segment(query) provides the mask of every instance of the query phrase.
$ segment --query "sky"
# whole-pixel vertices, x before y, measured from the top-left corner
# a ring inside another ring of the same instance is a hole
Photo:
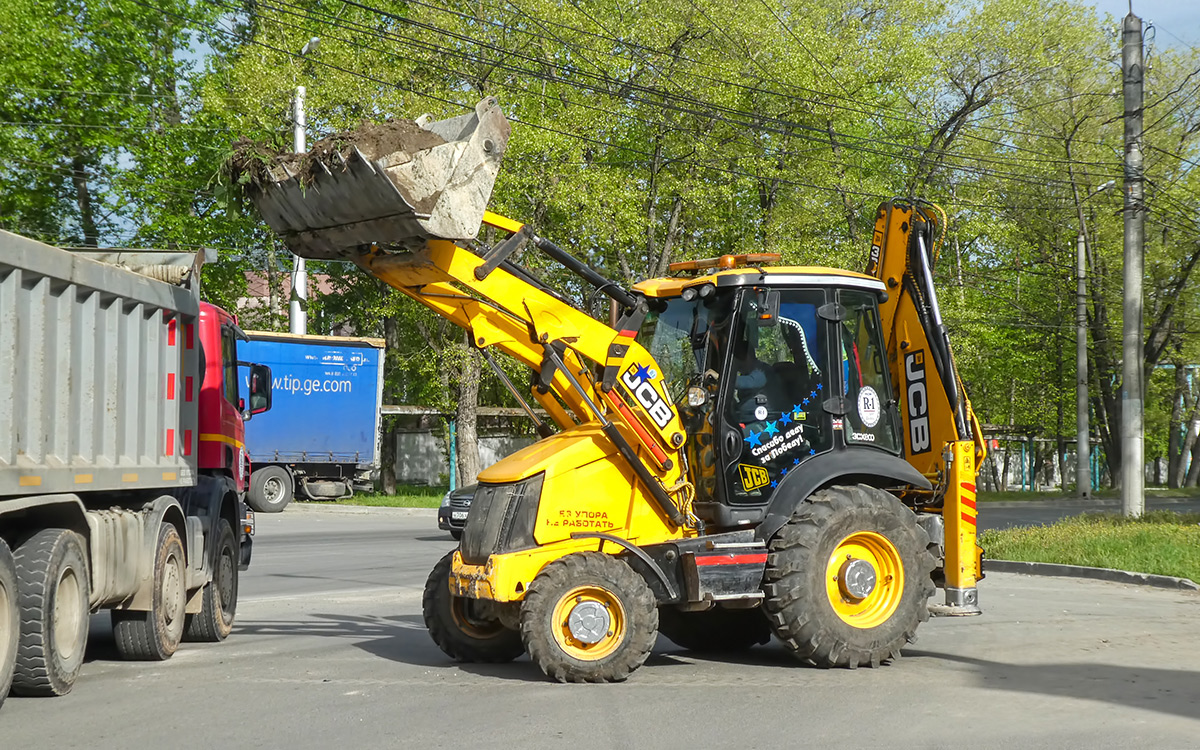
[[[1156,44],[1161,47],[1200,47],[1200,3],[1196,0],[1133,0],[1133,12],[1142,18],[1144,25],[1154,24],[1157,31]],[[1102,13],[1112,14],[1118,21],[1129,13],[1129,0],[1093,0],[1092,4]]]

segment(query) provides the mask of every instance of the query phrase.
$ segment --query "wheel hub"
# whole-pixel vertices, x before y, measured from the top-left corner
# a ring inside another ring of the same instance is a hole
[[[845,597],[855,600],[864,600],[875,590],[877,579],[875,568],[867,561],[863,559],[848,558],[842,565],[838,574],[838,581],[840,590]]]
[[[589,645],[598,643],[608,635],[612,620],[607,608],[601,603],[594,601],[581,601],[574,605],[568,616],[567,624],[573,638],[578,641]]]

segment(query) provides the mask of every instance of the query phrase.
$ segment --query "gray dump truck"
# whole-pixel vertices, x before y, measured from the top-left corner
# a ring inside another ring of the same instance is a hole
[[[166,660],[183,640],[220,641],[230,633],[237,605],[238,572],[249,565],[253,517],[242,504],[249,471],[243,421],[270,408],[270,368],[238,362],[238,343],[246,338],[227,312],[200,301],[199,282],[204,253],[70,252],[0,231],[0,517],[0,695],[62,695],[71,689],[83,662],[91,613],[110,609],[118,652],[126,659]]]

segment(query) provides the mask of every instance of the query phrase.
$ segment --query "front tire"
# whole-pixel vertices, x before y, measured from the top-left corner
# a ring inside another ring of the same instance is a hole
[[[90,586],[84,542],[77,532],[62,529],[45,529],[37,533],[18,547],[14,556],[19,592],[18,602],[21,614],[20,639],[12,686],[13,692],[23,696],[60,696],[70,691],[81,669],[88,635]]]
[[[177,530],[171,523],[163,523],[160,527],[156,546],[151,607],[150,611],[111,610],[111,618],[118,651],[123,659],[158,661],[166,660],[176,651],[183,637],[187,596],[186,591],[186,563],[184,549]]]
[[[729,609],[718,607],[699,612],[685,612],[669,606],[659,609],[659,631],[677,645],[687,650],[702,653],[715,653],[743,651],[754,646],[769,643],[771,636],[771,627],[760,608],[746,609]]]
[[[4,540],[0,538],[0,706],[2,706],[9,692],[12,683],[18,647],[20,631],[20,619],[18,599],[17,574],[13,555]]]
[[[765,608],[776,634],[796,657],[820,667],[876,666],[899,658],[902,646],[915,640],[917,626],[928,617],[927,601],[934,591],[931,574],[935,561],[928,551],[928,536],[917,524],[913,513],[888,492],[864,485],[833,487],[817,492],[797,509],[790,520],[771,540],[765,578]]]
[[[265,513],[281,513],[294,497],[294,478],[285,468],[275,465],[268,465],[252,471],[249,490],[246,494],[246,501],[255,511]]]
[[[454,552],[449,552],[435,565],[426,582],[423,595],[423,618],[429,633],[434,642],[445,654],[458,661],[465,662],[500,663],[511,661],[525,652],[518,632],[506,627],[497,619],[488,616],[485,602],[453,595],[449,588],[449,578]]]
[[[657,636],[659,616],[654,595],[642,577],[621,560],[599,552],[583,552],[568,555],[546,565],[530,584],[521,611],[521,634],[530,657],[546,675],[560,682],[622,682],[648,658]]]
[[[218,520],[217,532],[217,551],[213,564],[213,579],[205,585],[202,594],[202,608],[200,613],[187,615],[185,622],[184,640],[194,642],[217,642],[225,640],[232,630],[238,598],[238,576],[240,553],[238,542],[233,530],[227,519]]]

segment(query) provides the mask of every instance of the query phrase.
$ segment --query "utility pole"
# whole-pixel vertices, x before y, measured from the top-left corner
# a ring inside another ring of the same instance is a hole
[[[1076,481],[1079,498],[1091,498],[1091,489],[1088,394],[1089,396],[1088,379],[1087,326],[1086,309],[1086,237],[1082,231],[1078,234],[1077,255],[1077,308],[1076,312],[1077,356],[1077,450]]]
[[[307,276],[304,257],[293,255],[292,289],[289,310],[289,331],[294,334],[307,334],[307,315],[306,311],[307,295]],[[293,103],[294,133],[294,152],[303,154],[306,150],[305,86],[297,86]]]
[[[1143,267],[1144,219],[1143,182],[1143,43],[1141,19],[1130,12],[1123,20],[1122,66],[1123,75],[1125,160],[1124,167],[1124,269],[1123,366],[1121,423],[1122,510],[1126,517],[1140,517],[1144,511],[1143,396]]]

